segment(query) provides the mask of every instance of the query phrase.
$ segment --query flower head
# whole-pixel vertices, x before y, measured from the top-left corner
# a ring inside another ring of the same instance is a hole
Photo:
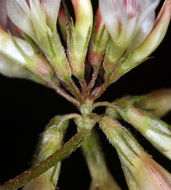
[[[154,25],[155,19],[155,9],[159,3],[159,0],[100,0],[100,9],[103,19],[108,30],[112,38],[116,44],[118,46],[122,48],[126,48],[133,44],[133,47],[136,43],[136,46],[140,45],[151,31]]]

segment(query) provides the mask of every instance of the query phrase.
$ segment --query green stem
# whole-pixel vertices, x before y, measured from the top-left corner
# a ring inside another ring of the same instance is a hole
[[[91,134],[87,139],[82,145],[82,149],[88,165],[92,179],[91,188],[89,189],[93,190],[97,189],[102,190],[107,190],[105,189],[112,190],[110,189],[120,190],[119,186],[117,184],[110,173],[110,172],[107,167],[106,164],[102,149],[100,144],[98,134],[97,134],[94,129]]]
[[[82,142],[86,140],[86,139],[90,134],[91,129],[80,129],[80,131],[66,143],[58,150],[53,154],[45,160],[19,175],[13,179],[0,186],[0,190],[15,190],[21,187],[33,179],[34,179],[52,167],[58,162],[62,160],[72,153],[73,152],[80,146]]]
[[[59,121],[58,128],[61,128],[64,123],[65,122],[71,119],[75,119],[73,118],[77,119],[81,119],[81,115],[80,115],[76,113],[71,113],[73,114],[67,114],[62,117],[61,118]]]
[[[107,101],[103,102],[97,102],[93,104],[93,109],[97,108],[98,107],[104,107],[102,106],[107,107],[114,107],[114,104],[109,102],[105,102]]]
[[[87,139],[82,145],[82,149],[88,165],[90,172],[92,178],[96,178],[96,169],[104,169],[104,157],[102,153],[101,148],[99,145],[99,139],[95,131],[93,130],[91,134]],[[102,162],[103,164],[101,164]]]

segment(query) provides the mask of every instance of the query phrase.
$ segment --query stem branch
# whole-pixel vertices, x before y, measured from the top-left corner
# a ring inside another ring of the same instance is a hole
[[[87,84],[85,80],[86,79],[81,79],[79,80],[81,87],[83,96],[86,98],[87,98],[89,93],[88,94],[88,89]]]
[[[94,101],[102,95],[107,88],[109,84],[110,80],[110,75],[107,75],[104,83],[102,83],[104,84],[99,87],[95,89],[94,90],[92,93],[92,95],[91,100]]]
[[[70,114],[67,114],[62,117],[59,121],[58,125],[59,129],[62,125],[63,123],[64,122],[71,119],[76,118],[80,119],[81,117],[81,115],[74,113]]]
[[[56,83],[52,81],[50,81],[49,85],[50,83],[50,87],[51,86],[55,89],[57,93],[64,97],[66,99],[71,102],[78,107],[80,106],[80,103],[74,98],[65,92],[63,89],[56,85]]]
[[[94,108],[104,106],[107,107],[115,107],[114,103],[110,103],[110,102],[105,101],[103,102],[97,102],[93,104],[93,109],[96,109]]]
[[[94,67],[94,69],[93,73],[92,78],[88,86],[88,90],[90,91],[94,86],[98,76],[99,67]]]
[[[69,90],[76,98],[79,102],[82,102],[83,101],[83,97],[82,99],[80,91],[73,80],[71,78],[71,81],[67,82],[66,85],[67,85]]]

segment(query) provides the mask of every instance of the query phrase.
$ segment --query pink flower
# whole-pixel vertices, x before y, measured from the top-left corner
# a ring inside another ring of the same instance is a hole
[[[1,12],[0,19],[0,73],[6,76],[11,77],[25,78],[37,81],[36,77],[28,70],[30,70],[41,78],[42,78],[51,71],[49,64],[38,54],[34,50],[30,44],[20,36],[20,29],[24,32],[31,37],[38,35],[38,30],[33,32],[33,23],[31,23],[32,19],[35,16],[38,20],[37,16],[41,16],[37,13],[36,15],[36,9],[40,8],[43,16],[43,8],[41,9],[39,5],[40,1],[35,1],[30,0],[28,5],[28,1],[24,0],[0,0],[0,14]],[[44,14],[47,16],[47,21],[52,30],[55,21],[56,24],[57,15],[56,18],[55,17],[58,13],[58,8],[56,13],[51,9],[52,5],[52,1],[45,0],[41,2],[42,7],[46,7]],[[34,4],[33,10],[28,11],[31,4]],[[36,25],[38,29],[42,23]],[[57,1],[58,7],[61,1]],[[28,61],[28,56],[31,61]],[[37,21],[35,18],[35,22]],[[8,34],[11,33],[12,35]],[[16,43],[15,45],[14,40]],[[30,26],[29,24],[30,21]]]
[[[56,26],[57,19],[60,2],[60,0],[53,0],[55,1],[47,0],[28,0],[30,1],[22,0],[6,0],[6,5],[8,13],[8,15],[14,24],[18,27],[24,32],[28,35],[33,38],[36,38],[35,35],[41,33],[45,32],[45,30],[52,30],[57,27]],[[22,22],[21,20],[22,17]],[[35,32],[33,31],[36,30]]]
[[[36,42],[43,51],[49,54],[50,54],[50,48],[46,48],[49,46],[49,36],[51,36],[55,31],[56,33],[56,27],[58,12],[60,4],[60,0],[53,0],[55,1],[47,0],[27,0],[29,1],[23,0],[6,0],[6,6],[8,15],[11,20],[19,29],[25,33]]]
[[[159,0],[99,0],[100,4],[99,3],[101,13],[105,24],[114,42],[118,46],[122,48],[127,48],[133,45],[132,49],[140,45],[145,39],[152,29],[154,25],[155,21],[155,10],[159,3]]]
[[[11,77],[23,78],[32,79],[32,77],[30,73],[25,67],[25,63],[24,59],[21,55],[17,50],[12,41],[10,37],[6,31],[9,30],[10,33],[16,36],[20,36],[19,35],[17,31],[17,27],[12,23],[8,17],[7,13],[6,4],[6,0],[0,0],[0,74],[2,74],[6,76]],[[20,39],[17,39],[18,42],[28,54],[28,55],[32,55],[33,53],[32,51],[25,42]]]

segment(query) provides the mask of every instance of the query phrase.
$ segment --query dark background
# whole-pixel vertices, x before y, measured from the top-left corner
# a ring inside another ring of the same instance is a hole
[[[12,79],[0,76],[0,183],[14,177],[18,174],[29,168],[32,155],[37,142],[44,127],[52,117],[58,114],[65,114],[75,112],[77,111],[74,106],[61,97],[52,90],[30,81],[17,79]],[[170,54],[171,52],[170,27],[165,38],[160,46],[151,56],[155,58],[150,59],[127,74],[114,84],[109,87],[108,89],[100,99],[111,101],[125,95],[134,95],[147,93],[153,90],[163,88],[171,88],[171,67]],[[78,190],[84,190],[88,189],[90,178],[88,174],[88,170],[80,150],[76,150],[70,157],[63,161],[61,174],[58,187],[59,186],[61,190],[73,189]],[[120,163],[113,147],[108,142],[98,127],[95,127],[98,129],[102,142],[102,147],[104,148],[108,165],[112,173],[124,190],[127,189],[120,166]],[[154,159],[171,172],[170,162],[151,146],[139,133],[132,131],[134,135],[150,154],[152,154]],[[72,122],[66,138],[70,138],[76,131],[75,127]],[[171,112],[163,119],[171,124]]]

